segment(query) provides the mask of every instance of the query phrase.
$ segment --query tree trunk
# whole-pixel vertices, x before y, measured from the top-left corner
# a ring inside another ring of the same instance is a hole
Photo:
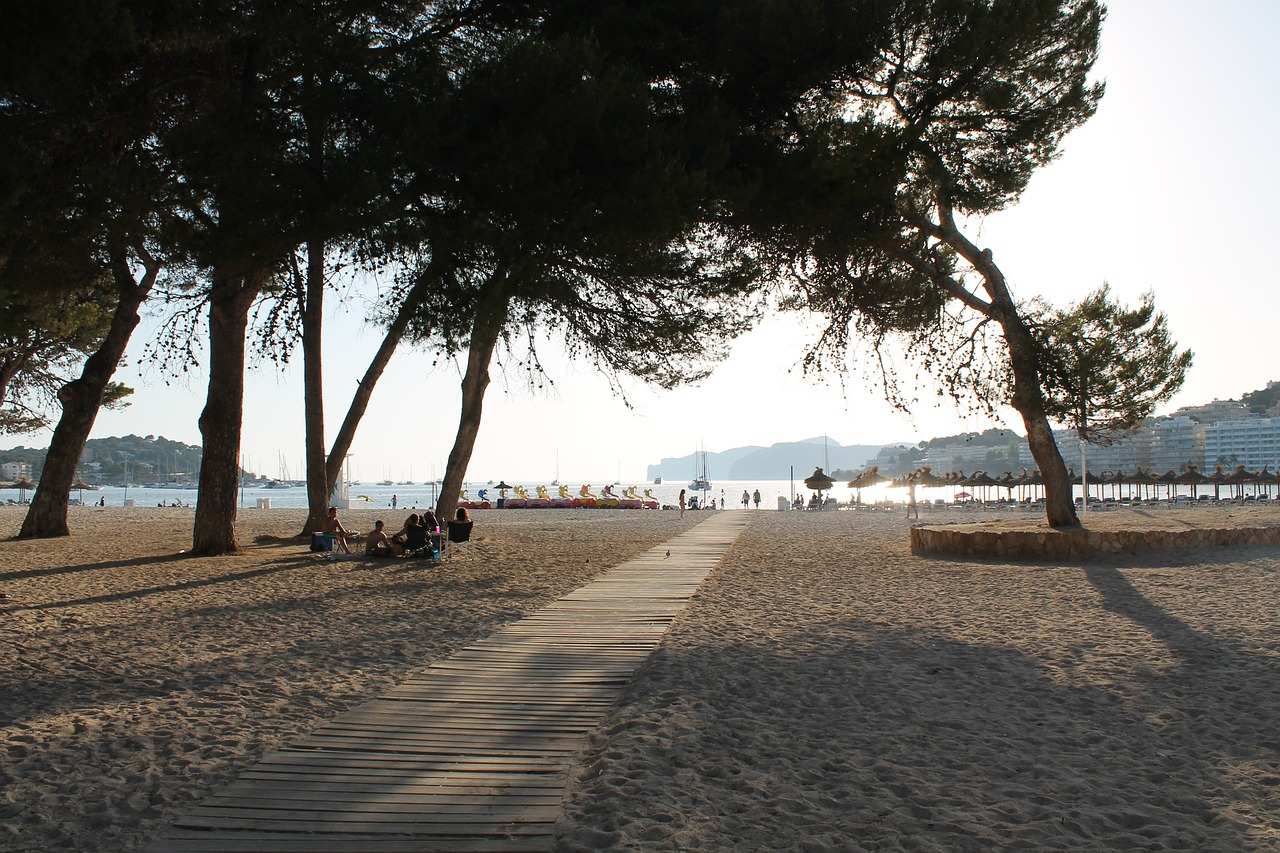
[[[1051,527],[1063,528],[1080,526],[1072,498],[1072,483],[1046,416],[1033,338],[1012,305],[1003,307],[1001,323],[1008,348],[1013,377],[1012,404],[1022,417],[1030,449],[1040,471],[1045,490],[1047,519]]]
[[[462,391],[460,420],[454,444],[449,455],[435,514],[442,524],[453,517],[480,425],[484,395],[489,382],[489,364],[498,339],[506,322],[509,299],[504,278],[496,273],[486,286],[488,292],[482,295],[473,324],[466,368],[461,385]]]
[[[331,493],[338,480],[358,426],[366,410],[374,389],[408,327],[421,299],[428,293],[431,277],[423,277],[416,282],[407,295],[396,317],[388,329],[379,348],[359,383],[346,415],[336,435],[326,463],[326,494]]]
[[[63,386],[59,391],[62,413],[53,434],[36,491],[19,533],[19,538],[45,538],[69,535],[67,519],[70,493],[80,458],[99,411],[103,395],[126,349],[132,333],[139,322],[139,309],[153,286],[159,271],[158,264],[148,263],[143,278],[136,284],[127,269],[117,269],[118,297],[108,332],[97,350],[87,360],[79,377]]]
[[[308,501],[308,516],[303,532],[304,536],[322,529],[332,488],[326,474],[322,357],[322,331],[323,317],[325,242],[321,240],[309,240],[307,244],[307,268],[302,323],[306,476]]]
[[[209,380],[206,404],[199,418],[203,449],[193,535],[192,553],[212,555],[235,553],[238,549],[234,529],[239,481],[239,456],[242,426],[246,332],[249,311],[265,277],[258,270],[246,276],[231,276],[215,271],[209,311],[210,329]]]

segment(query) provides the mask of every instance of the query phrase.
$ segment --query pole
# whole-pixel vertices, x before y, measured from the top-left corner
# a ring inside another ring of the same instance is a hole
[[[1082,512],[1087,514],[1088,508],[1088,473],[1087,464],[1086,443],[1082,436],[1080,438],[1080,445],[1082,468],[1082,485],[1083,493]]]
[[[794,507],[795,490],[794,489],[794,467],[793,465],[789,467],[789,474],[790,502],[789,507]]]

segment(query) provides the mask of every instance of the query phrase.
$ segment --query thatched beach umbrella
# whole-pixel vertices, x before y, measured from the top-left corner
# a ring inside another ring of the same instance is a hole
[[[1243,488],[1245,484],[1255,484],[1255,489],[1259,479],[1258,475],[1247,471],[1243,465],[1239,465],[1234,472],[1226,477],[1226,482],[1232,485],[1240,487],[1240,495],[1243,496]]]
[[[968,479],[969,485],[982,488],[987,491],[992,487],[1000,485],[996,480],[992,478],[984,471],[975,471]],[[984,492],[983,500],[990,496]]]
[[[833,479],[824,473],[820,467],[816,467],[813,474],[803,480],[806,487],[818,493],[818,500],[820,509],[823,503],[823,492],[829,491],[834,485]]]
[[[71,484],[71,488],[79,490],[79,498],[82,505],[83,503],[83,490],[87,488],[91,488],[91,485],[79,478],[78,478]]]
[[[1222,465],[1216,465],[1213,474],[1209,475],[1209,480],[1214,486],[1214,499],[1218,500],[1220,496],[1219,490],[1221,485],[1230,483],[1230,476],[1224,470]]]
[[[1175,471],[1171,469],[1157,478],[1157,484],[1162,484],[1166,486],[1166,495],[1168,499],[1172,500],[1173,496],[1173,490],[1178,482],[1179,474]]]
[[[1191,486],[1192,492],[1192,498],[1196,499],[1196,490],[1197,486],[1207,483],[1210,479],[1198,471],[1196,466],[1188,465],[1185,471],[1176,480],[1177,484]]]
[[[505,480],[500,480],[498,484],[493,487],[498,489],[501,497],[505,499],[507,491],[514,487],[505,483]]]
[[[1011,472],[1005,472],[1001,477],[996,480],[997,487],[1005,488],[1008,492],[1008,496],[1011,500],[1013,491],[1018,485],[1018,481],[1013,476]]]
[[[1128,476],[1128,482],[1140,487],[1139,494],[1142,495],[1146,486],[1154,486],[1158,481],[1151,471],[1139,467],[1135,469],[1134,473]]]
[[[26,498],[26,491],[35,489],[37,485],[25,477],[23,477],[13,484],[12,487],[18,489],[20,493],[19,502],[25,502]]]
[[[882,475],[879,471],[878,466],[870,466],[857,474],[853,479],[848,482],[848,487],[857,491],[857,501],[860,505],[861,501],[860,492],[862,488],[868,488],[883,482],[891,482],[891,478]]]
[[[1269,472],[1269,465],[1265,465],[1262,469],[1256,473],[1256,482],[1265,488],[1267,497],[1270,500],[1271,486],[1280,483],[1280,477],[1276,474]]]

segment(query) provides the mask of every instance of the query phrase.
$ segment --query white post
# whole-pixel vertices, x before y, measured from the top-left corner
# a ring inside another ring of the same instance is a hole
[[[1080,445],[1082,468],[1082,489],[1083,493],[1082,506],[1082,512],[1087,514],[1088,508],[1088,489],[1086,443],[1082,436],[1080,439]]]

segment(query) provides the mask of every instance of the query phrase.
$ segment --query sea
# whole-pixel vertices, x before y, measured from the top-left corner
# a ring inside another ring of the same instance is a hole
[[[707,494],[689,491],[690,496],[724,501],[725,508],[741,508],[742,492],[761,494],[760,509],[779,509],[779,498],[790,501],[797,494],[807,501],[812,494],[799,479],[793,480],[715,480]],[[104,497],[108,506],[124,506],[127,499],[137,507],[185,505],[194,506],[198,491],[193,488],[154,488],[142,486],[102,486],[94,490],[72,491],[72,500],[91,504]],[[439,495],[439,486],[428,483],[383,485],[351,483],[348,490],[352,508],[390,507],[393,495],[399,508],[433,507]],[[306,488],[300,485],[276,488],[246,487],[241,490],[239,505],[246,508],[256,508],[259,497],[269,499],[271,508],[298,508],[307,506]],[[633,484],[641,495],[647,490],[662,504],[675,505],[681,488],[688,489],[688,481],[656,484],[623,480],[612,487],[617,495]],[[974,491],[975,497],[993,499],[1004,496],[1003,489],[970,489],[942,487],[917,489],[917,499],[949,501]],[[861,490],[860,498],[865,503],[906,502],[906,490],[882,484]],[[479,500],[482,491],[491,501],[499,496],[491,481],[466,482],[465,489],[470,498]],[[0,503],[14,503],[31,496],[30,489],[24,494],[15,489],[0,489]],[[575,497],[584,483],[598,496],[605,483],[563,480]],[[846,503],[855,496],[855,491],[838,482],[828,495]],[[538,485],[545,485],[553,497],[559,490],[550,483],[518,482],[533,495]],[[1213,495],[1213,486],[1199,486],[1196,493]],[[1178,487],[1176,494],[1190,496],[1190,487]],[[1092,495],[1099,496],[1098,487],[1091,487]],[[1162,486],[1157,494],[1165,498],[1166,492]],[[1107,496],[1113,494],[1111,487],[1105,487]],[[1226,496],[1230,491],[1224,486],[1221,493]],[[1082,490],[1077,486],[1074,491],[1078,497]]]

